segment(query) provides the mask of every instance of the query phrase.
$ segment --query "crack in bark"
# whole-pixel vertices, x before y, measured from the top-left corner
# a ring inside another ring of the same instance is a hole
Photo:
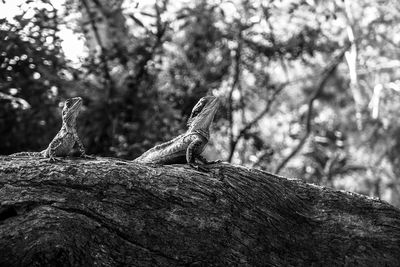
[[[75,214],[79,214],[85,217],[98,223],[103,227],[109,231],[115,234],[122,239],[128,243],[143,250],[172,261],[176,263],[180,263],[180,261],[179,260],[165,254],[163,252],[146,247],[139,243],[132,240],[123,232],[112,226],[112,223],[109,223],[105,222],[106,218],[104,217],[93,214],[90,212],[82,210],[75,208],[70,208],[55,206],[53,206],[53,207],[66,212],[69,213]]]
[[[18,216],[18,214],[16,208],[12,205],[1,205],[0,208],[0,222],[12,217]]]
[[[25,214],[30,212],[35,209],[42,206],[50,206],[55,203],[57,202],[55,201],[27,201],[19,202],[3,201],[1,205],[0,206],[0,221],[3,221],[10,218],[15,217],[21,216]]]

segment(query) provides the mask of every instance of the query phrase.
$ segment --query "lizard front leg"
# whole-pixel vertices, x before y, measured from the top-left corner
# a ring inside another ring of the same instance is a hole
[[[44,153],[48,155],[44,155],[49,157],[48,161],[51,162],[55,162],[58,160],[55,158],[57,149],[59,148],[62,143],[61,140],[57,139],[53,141],[49,144],[49,146],[46,152]]]
[[[203,163],[204,164],[213,164],[223,162],[220,160],[208,161],[207,159],[200,155],[197,155],[197,159]]]
[[[203,144],[203,141],[200,139],[196,139],[192,142],[191,142],[187,148],[186,153],[186,160],[189,165],[197,170],[207,171],[208,170],[196,164],[195,159],[199,157],[201,155],[196,155],[196,154],[199,149]]]

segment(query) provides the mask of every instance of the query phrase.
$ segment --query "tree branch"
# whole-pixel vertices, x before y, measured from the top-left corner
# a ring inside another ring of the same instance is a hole
[[[0,156],[0,266],[229,266],[241,263],[251,266],[311,266],[316,264],[323,266],[400,266],[400,210],[383,201],[356,194],[310,185],[295,179],[288,179],[257,170],[222,164],[207,165],[208,173],[195,171],[186,165],[160,166],[139,164],[117,159],[99,157],[95,160],[70,159],[66,158],[56,164],[33,158],[17,158]]]
[[[321,94],[326,84],[330,77],[334,72],[336,68],[342,60],[349,47],[349,44],[347,44],[337,57],[326,67],[322,74],[323,75],[321,79],[315,89],[312,95],[308,101],[308,111],[306,121],[306,130],[303,136],[300,140],[298,144],[288,156],[282,160],[282,162],[276,167],[275,173],[279,173],[286,165],[302,148],[311,132],[311,121],[313,114],[313,106],[315,101]]]
[[[358,53],[357,44],[357,40],[355,36],[355,20],[352,13],[350,3],[348,0],[344,0],[345,9],[345,13],[347,24],[346,30],[347,30],[348,39],[351,44],[349,51],[346,52],[345,56],[348,66],[349,70],[350,82],[350,87],[353,97],[355,103],[356,117],[357,126],[358,130],[362,130],[362,116],[361,112],[362,104],[362,96],[360,90],[357,73],[357,61]]]
[[[231,162],[234,152],[238,143],[254,125],[268,113],[272,105],[272,104],[280,92],[286,87],[288,83],[284,83],[278,86],[278,88],[272,94],[268,99],[264,108],[255,118],[248,123],[241,129],[236,137],[236,138],[231,139],[233,140],[230,144],[230,152],[228,158],[228,162]]]
[[[245,125],[239,132],[235,139],[232,135],[232,137],[230,145],[230,152],[228,158],[228,162],[231,162],[234,153],[237,145],[238,143],[246,134],[264,115],[268,113],[272,104],[276,98],[277,95],[291,82],[287,81],[286,83],[281,83],[278,87],[268,99],[265,107],[253,120],[246,124]],[[276,49],[276,45],[274,31],[273,27],[268,18],[268,16],[265,16],[265,19],[269,28],[270,33],[270,37],[273,47],[273,49]],[[282,56],[280,54],[280,60],[283,68],[286,74],[288,74],[285,64],[284,64]]]
[[[96,41],[100,48],[100,54],[99,56],[102,64],[103,73],[105,80],[104,84],[105,88],[107,91],[107,99],[111,99],[113,92],[113,81],[110,73],[107,56],[107,50],[104,45],[99,34],[97,26],[95,20],[91,11],[88,3],[87,0],[82,0],[82,2],[86,10]]]
[[[230,147],[230,155],[228,158],[228,162],[231,162],[232,156],[233,155],[234,143],[233,122],[233,102],[232,95],[233,97],[233,92],[237,86],[240,81],[239,82],[240,76],[240,71],[241,51],[242,47],[241,42],[241,29],[238,35],[237,45],[235,57],[234,59],[235,65],[232,84],[228,99],[229,109],[229,126],[230,132],[229,137],[230,143],[229,141]]]
[[[169,22],[169,21],[162,22],[161,16],[163,11],[164,13],[166,9],[166,2],[164,2],[164,5],[162,9],[158,6],[158,2],[154,3],[154,7],[156,12],[157,22],[156,20],[157,30],[155,34],[153,34],[156,39],[154,43],[151,47],[150,52],[144,54],[142,58],[139,62],[138,65],[139,65],[139,69],[134,77],[135,84],[138,84],[141,79],[146,72],[146,66],[148,62],[152,59],[158,47],[160,47],[163,41],[163,38],[167,29]]]

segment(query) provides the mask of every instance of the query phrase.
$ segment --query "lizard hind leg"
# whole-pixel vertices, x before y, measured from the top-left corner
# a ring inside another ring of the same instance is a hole
[[[87,154],[86,153],[85,148],[82,143],[82,142],[77,133],[75,133],[74,136],[75,142],[74,146],[76,146],[77,147],[79,151],[79,155],[81,158],[88,159],[96,159],[96,157],[90,156]]]
[[[80,155],[81,158],[88,159],[96,159],[96,157],[88,155],[87,155],[83,144],[77,134],[75,136],[75,144],[78,148]]]

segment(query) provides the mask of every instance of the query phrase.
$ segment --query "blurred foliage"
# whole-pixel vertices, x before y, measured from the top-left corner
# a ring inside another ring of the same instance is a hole
[[[196,100],[207,94],[219,95],[223,104],[216,118],[210,143],[205,153],[210,158],[221,158],[234,163],[303,178],[309,182],[353,191],[382,198],[400,207],[400,129],[398,121],[400,107],[399,52],[397,48],[400,38],[400,4],[395,1],[323,1],[199,0],[195,1],[73,0],[58,1],[26,0],[12,19],[7,17],[0,20],[0,137],[0,154],[43,149],[61,126],[60,103],[68,97],[80,95],[84,100],[84,108],[78,120],[78,131],[89,154],[113,156],[133,159],[157,143],[168,140],[185,131],[186,120]],[[62,35],[65,30],[72,30],[75,36],[84,40],[85,47],[76,59],[66,56],[70,47],[63,45]]]
[[[25,9],[20,15],[16,15],[12,21],[0,18],[0,52],[0,89],[2,93],[13,96],[17,98],[7,97],[0,99],[0,123],[1,151],[5,154],[24,149],[35,150],[45,145],[56,133],[60,118],[56,112],[58,103],[56,99],[64,96],[63,92],[59,89],[62,83],[61,72],[65,63],[60,47],[60,41],[57,35],[58,27],[57,10],[33,7],[29,9],[31,16],[25,16],[29,12]],[[28,101],[18,101],[18,98]]]

